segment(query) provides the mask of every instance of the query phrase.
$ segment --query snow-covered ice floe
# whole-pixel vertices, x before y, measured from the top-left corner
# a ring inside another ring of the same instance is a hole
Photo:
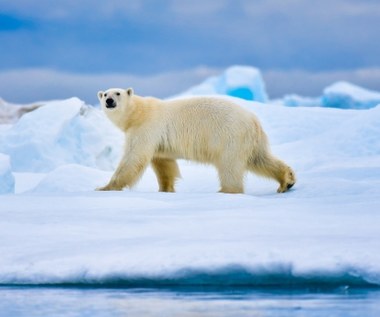
[[[240,286],[263,287],[270,286],[293,287],[335,287],[344,286],[359,287],[380,286],[379,228],[380,216],[376,210],[379,206],[379,199],[369,200],[330,197],[301,199],[294,193],[287,197],[276,195],[227,195],[208,193],[182,193],[174,194],[135,192],[106,193],[35,195],[17,197],[7,196],[2,202],[8,208],[2,212],[0,224],[1,234],[0,285],[83,285],[113,287],[212,286]]]
[[[301,287],[318,286],[325,287],[380,287],[380,107],[360,111],[309,107],[282,107],[237,99],[233,100],[257,115],[270,139],[273,151],[296,170],[298,181],[292,190],[285,194],[276,194],[276,183],[250,175],[246,176],[246,195],[219,194],[217,174],[212,167],[179,161],[182,177],[177,186],[177,193],[159,193],[154,173],[149,168],[136,188],[119,192],[95,192],[94,188],[104,185],[110,176],[122,146],[122,137],[106,120],[98,109],[87,106],[76,98],[52,103],[24,116],[12,127],[0,130],[0,151],[6,154],[0,157],[0,167],[16,176],[15,193],[0,196],[0,285],[81,285],[127,287],[197,286]]]

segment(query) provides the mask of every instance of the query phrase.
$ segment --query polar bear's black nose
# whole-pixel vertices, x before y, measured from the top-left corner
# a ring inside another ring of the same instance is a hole
[[[115,107],[114,102],[115,101],[111,98],[107,98],[109,99],[106,99],[106,106],[109,108]]]

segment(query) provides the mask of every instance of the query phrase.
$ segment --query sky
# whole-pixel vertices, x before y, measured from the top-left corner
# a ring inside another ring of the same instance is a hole
[[[89,0],[65,0],[52,2],[48,0],[0,0],[0,97],[12,102],[30,102],[38,100],[59,99],[77,96],[90,103],[96,103],[96,91],[113,87],[133,87],[138,94],[165,97],[178,93],[212,75],[218,74],[231,65],[248,65],[257,67],[262,71],[270,98],[278,98],[289,92],[312,96],[321,94],[323,88],[335,81],[342,79],[376,90],[380,90],[380,44],[378,33],[380,29],[380,4],[378,0],[188,0],[111,0],[107,1]]]

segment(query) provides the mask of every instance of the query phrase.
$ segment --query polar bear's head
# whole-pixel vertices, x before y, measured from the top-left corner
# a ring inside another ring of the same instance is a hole
[[[118,111],[122,110],[122,108],[128,105],[130,99],[133,95],[133,90],[132,88],[124,89],[117,88],[113,88],[105,91],[106,92],[100,91],[98,93],[98,98],[104,111],[106,112],[111,111]]]
[[[125,121],[135,109],[133,100],[134,98],[134,93],[132,88],[125,89],[113,88],[105,91],[106,92],[100,91],[98,93],[98,97],[101,104],[102,109],[109,119],[118,127],[122,130],[126,129],[125,128]]]

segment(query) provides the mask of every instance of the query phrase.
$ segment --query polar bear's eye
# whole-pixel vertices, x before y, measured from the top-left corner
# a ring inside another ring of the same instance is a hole
[[[117,92],[116,95],[119,96],[120,96],[120,92]]]
[[[106,94],[105,92],[104,97],[107,97],[107,93]]]

